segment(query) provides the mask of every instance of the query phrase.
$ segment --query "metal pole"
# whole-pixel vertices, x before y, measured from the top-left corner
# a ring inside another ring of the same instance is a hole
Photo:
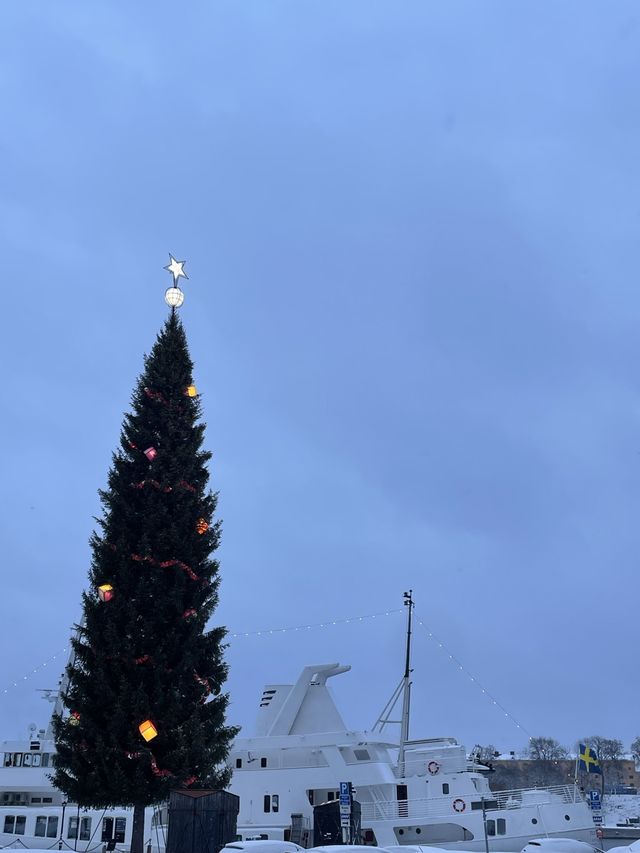
[[[404,605],[408,607],[407,632],[406,648],[405,669],[403,679],[403,698],[400,739],[400,745],[398,759],[398,769],[403,777],[405,774],[405,746],[409,739],[410,694],[411,684],[410,678],[411,674],[411,645],[412,623],[412,615],[414,604],[412,596],[412,589],[404,593]]]
[[[66,812],[67,801],[63,799],[62,804],[62,810],[61,823],[60,834],[59,838],[58,849],[61,850],[62,848],[63,836],[64,830],[65,810]]]
[[[487,853],[489,853],[489,846],[487,828],[487,821],[486,814],[485,799],[483,795],[481,798],[483,821],[484,829],[485,851]]]

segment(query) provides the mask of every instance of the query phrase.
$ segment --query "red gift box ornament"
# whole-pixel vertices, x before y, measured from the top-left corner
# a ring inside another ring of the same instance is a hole
[[[149,461],[153,461],[156,456],[157,456],[157,450],[153,447],[149,447],[144,451],[144,455],[146,456]]]
[[[199,518],[196,524],[196,529],[197,533],[201,535],[205,533],[209,529],[209,525],[205,518]]]

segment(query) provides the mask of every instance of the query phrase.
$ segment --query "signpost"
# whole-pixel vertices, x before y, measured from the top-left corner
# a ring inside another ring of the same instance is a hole
[[[343,843],[347,844],[351,843],[350,835],[351,823],[352,800],[351,787],[350,783],[346,782],[340,782],[339,799],[340,823],[343,839]]]
[[[602,824],[603,820],[602,809],[602,804],[600,792],[596,790],[589,790],[589,802],[592,812],[592,818],[594,823],[598,825]]]

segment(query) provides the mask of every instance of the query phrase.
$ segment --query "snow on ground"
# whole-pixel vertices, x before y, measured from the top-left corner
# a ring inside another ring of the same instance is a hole
[[[624,823],[630,818],[636,818],[640,817],[640,795],[618,795],[606,794],[603,800],[603,811],[604,823],[608,825],[614,825],[618,823]]]

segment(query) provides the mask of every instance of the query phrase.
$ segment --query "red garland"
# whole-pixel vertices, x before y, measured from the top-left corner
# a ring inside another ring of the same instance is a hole
[[[156,480],[146,479],[136,483],[131,483],[131,487],[135,489],[142,489],[147,485],[152,486],[158,490],[167,493],[173,491],[173,487],[169,486],[163,486]],[[177,485],[185,489],[194,493],[197,491],[196,487],[184,480],[180,480]]]
[[[150,662],[152,659],[150,655],[146,654],[140,657],[133,659],[134,664],[138,665]]]
[[[197,781],[197,777],[195,776],[190,776],[183,783],[185,787],[187,787],[191,785]]]
[[[158,490],[163,492],[168,493],[172,491],[172,486],[162,486],[158,481],[154,480],[144,480],[137,483],[132,483],[131,486],[136,489],[143,489],[146,485],[150,485]]]
[[[164,769],[162,770],[158,768],[157,764],[153,755],[152,755],[150,760],[152,772],[158,777],[167,778],[175,776],[171,771]]]
[[[145,394],[151,399],[153,399],[163,403],[164,405],[168,405],[168,401],[161,392],[157,392],[145,387],[144,390]]]
[[[201,677],[194,671],[193,675],[196,682],[200,684],[206,688],[206,695],[209,695],[211,692],[211,688],[210,688],[208,679]]]
[[[145,561],[163,568],[177,566],[187,573],[188,576],[193,580],[200,580],[200,577],[194,573],[190,566],[179,560],[175,559],[164,561],[158,561],[152,557],[139,555],[140,554],[131,554],[131,559],[140,562]],[[203,581],[203,583],[208,583],[208,581]]]
[[[189,608],[183,612],[182,616],[183,620],[191,617],[197,615],[197,611],[193,608]]]

